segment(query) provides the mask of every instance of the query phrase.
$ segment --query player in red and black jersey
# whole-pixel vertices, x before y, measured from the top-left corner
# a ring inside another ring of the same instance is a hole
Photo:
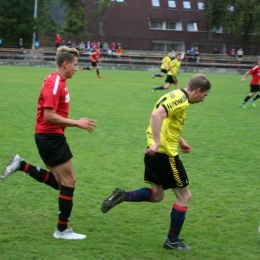
[[[241,103],[238,104],[243,108],[247,108],[245,106],[245,103],[249,100],[254,107],[256,107],[255,101],[260,97],[260,93],[259,93],[253,98],[256,92],[260,92],[260,87],[259,83],[260,77],[260,59],[258,59],[258,65],[254,67],[245,73],[246,74],[242,77],[241,82],[243,82],[245,81],[247,76],[250,74],[252,75],[252,78],[250,82],[250,92]]]
[[[57,49],[56,59],[57,67],[57,71],[51,74],[45,79],[39,96],[38,103],[37,116],[35,130],[35,141],[40,155],[48,170],[39,168],[28,163],[17,154],[13,155],[0,176],[0,180],[3,181],[11,174],[17,171],[22,171],[39,182],[42,182],[57,190],[60,190],[59,197],[59,211],[57,227],[53,235],[55,239],[75,240],[87,238],[85,235],[75,233],[72,229],[67,226],[73,206],[73,195],[75,187],[76,179],[73,169],[71,160],[73,156],[65,137],[64,132],[66,127],[77,127],[92,132],[96,124],[96,120],[83,118],[76,120],[68,118],[70,102],[70,97],[66,82],[67,79],[71,78],[77,70],[77,65],[79,53],[76,49],[63,46]]]
[[[101,56],[100,49],[98,48],[94,50],[93,51],[90,55],[91,62],[91,66],[89,67],[82,66],[80,70],[81,71],[85,70],[84,69],[88,70],[92,70],[93,68],[97,70],[96,71],[98,78],[102,78],[102,75],[100,75],[98,65],[97,67],[97,63],[98,63]]]

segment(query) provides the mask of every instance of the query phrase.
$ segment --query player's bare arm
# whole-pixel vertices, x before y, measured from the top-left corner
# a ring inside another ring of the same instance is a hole
[[[46,108],[45,110],[44,108],[44,120],[49,123],[54,125],[70,127],[78,127],[82,129],[88,130],[89,132],[93,132],[93,131],[96,126],[96,120],[92,119],[82,118],[78,120],[71,119],[67,118],[65,118],[57,114],[54,109],[50,108]]]
[[[160,135],[161,127],[163,120],[163,119],[167,117],[167,114],[164,107],[162,106],[161,105],[158,109],[151,114],[151,126],[155,143],[154,145],[146,149],[145,153],[150,155],[154,155],[158,149],[160,145]]]

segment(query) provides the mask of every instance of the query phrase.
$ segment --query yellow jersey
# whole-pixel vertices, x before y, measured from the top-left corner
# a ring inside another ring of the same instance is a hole
[[[169,65],[174,72],[177,73],[181,64],[181,61],[177,60],[179,59],[176,59],[172,60],[169,64]],[[167,74],[172,76],[174,75],[170,69],[169,72]]]
[[[161,69],[169,70],[168,69],[169,63],[171,62],[171,58],[168,56],[167,56],[163,58],[162,61]]]
[[[156,104],[153,110],[154,111],[160,106],[164,107],[166,111],[168,116],[163,120],[161,128],[160,137],[160,146],[157,152],[166,154],[172,157],[178,155],[178,150],[179,138],[181,134],[185,119],[186,119],[186,112],[189,105],[189,101],[187,92],[182,89],[177,89],[179,90],[174,90],[166,94],[159,99]],[[150,148],[150,146],[154,145],[154,141],[151,126],[151,121],[146,132],[147,140],[147,144]]]

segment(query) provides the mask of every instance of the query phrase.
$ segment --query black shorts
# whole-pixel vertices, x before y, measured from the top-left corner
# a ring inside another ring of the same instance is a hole
[[[166,83],[177,84],[178,82],[176,76],[167,75],[167,77],[165,81]]]
[[[250,83],[250,92],[256,92],[260,91],[260,86],[258,85],[251,85]]]
[[[97,67],[97,62],[91,62],[91,66],[93,67]]]
[[[168,70],[164,69],[161,69],[161,72],[166,74],[167,72],[168,74]]]
[[[64,135],[60,134],[35,134],[35,141],[40,155],[43,161],[47,167],[54,167],[64,163],[71,159],[73,156],[71,152],[70,148],[66,141],[66,137]]]
[[[178,155],[174,157],[169,157],[167,154],[157,153],[153,156],[145,154],[144,161],[145,164],[144,181],[151,184],[155,184],[161,186],[165,190],[172,188],[182,188],[188,186],[189,182],[187,174],[185,169]]]

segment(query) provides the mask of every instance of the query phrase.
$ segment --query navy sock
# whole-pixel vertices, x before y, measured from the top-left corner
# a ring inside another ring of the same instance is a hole
[[[170,229],[168,235],[168,239],[170,242],[174,242],[178,240],[178,237],[182,228],[184,222],[187,209],[187,207],[185,207],[175,204],[173,204],[173,207],[171,213],[171,220]]]
[[[33,178],[39,182],[44,183],[47,185],[48,185],[57,190],[59,190],[59,186],[57,181],[52,173],[40,168],[29,164],[24,161],[22,161],[20,165],[20,170],[23,171],[29,176]]]
[[[144,201],[151,202],[153,200],[154,196],[154,191],[152,189],[148,188],[143,188],[136,190],[128,191],[125,196],[124,201],[129,202],[140,202]]]
[[[98,76],[99,74],[99,69],[96,69],[96,72]]]
[[[153,76],[158,77],[164,77],[160,74],[156,74]]]
[[[59,211],[58,224],[57,226],[58,230],[62,232],[63,231],[67,229],[67,224],[69,220],[73,205],[73,198],[74,188],[63,186],[61,188],[58,203],[59,201]]]
[[[164,90],[164,86],[158,86],[160,87],[155,87],[154,90]]]

